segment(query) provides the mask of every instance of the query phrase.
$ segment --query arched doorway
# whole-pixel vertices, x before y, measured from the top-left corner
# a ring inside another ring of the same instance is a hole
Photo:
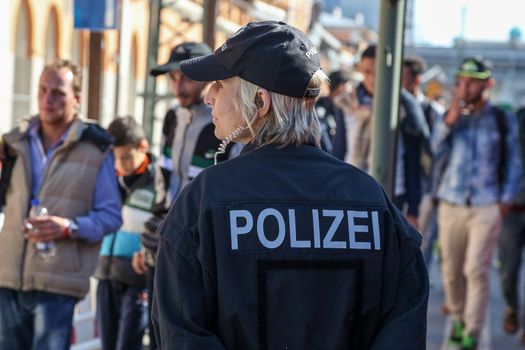
[[[20,5],[16,21],[15,46],[14,72],[13,87],[12,114],[12,125],[16,125],[18,121],[21,117],[26,116],[30,113],[31,99],[31,84],[32,64],[30,55],[31,49],[30,43],[31,33],[31,25],[28,7],[26,1],[22,1]]]
[[[71,59],[73,63],[80,67],[82,74],[82,94],[80,109],[80,113],[85,116],[87,114],[88,96],[88,68],[86,64],[86,48],[87,44],[86,35],[82,30],[75,30],[73,35],[71,36],[72,40],[72,46]]]
[[[57,13],[55,8],[53,7],[50,11],[47,26],[45,40],[45,47],[44,58],[46,64],[51,62],[59,58],[58,37],[58,18]]]
[[[127,102],[127,113],[125,114],[131,115],[138,121],[142,121],[137,114],[139,112],[136,107],[137,91],[137,49],[138,51],[137,45],[136,38],[137,37],[133,36],[131,44],[131,50],[130,58],[127,75],[128,77]]]

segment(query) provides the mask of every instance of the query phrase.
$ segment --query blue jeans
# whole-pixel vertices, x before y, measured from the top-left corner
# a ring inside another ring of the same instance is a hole
[[[97,288],[97,312],[96,317],[102,342],[102,348],[106,350],[137,350],[142,349],[142,339],[147,323],[147,300],[145,300],[144,288],[129,285],[113,280],[99,280]]]
[[[22,291],[4,288],[0,288],[0,349],[34,350],[69,349],[71,336],[74,307],[78,299],[73,297],[57,294],[38,291]]]
[[[155,267],[148,266],[148,269],[146,273],[146,279],[148,295],[148,308],[147,312],[148,326],[148,333],[150,340],[150,349],[157,349],[157,344],[151,316],[152,312],[152,302],[153,296]]]

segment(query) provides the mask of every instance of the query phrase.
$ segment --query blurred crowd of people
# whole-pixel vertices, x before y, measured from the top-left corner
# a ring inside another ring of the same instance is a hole
[[[5,214],[5,223],[0,234],[0,349],[68,349],[71,336],[74,306],[88,291],[90,275],[98,278],[96,318],[103,349],[141,349],[144,332],[149,329],[150,349],[158,348],[151,319],[159,225],[178,225],[164,220],[169,208],[184,188],[204,169],[237,156],[243,145],[232,142],[243,130],[220,130],[209,103],[203,102],[208,83],[191,79],[180,70],[179,62],[213,54],[211,49],[203,43],[185,42],[173,48],[168,62],[151,70],[153,76],[168,76],[177,103],[165,114],[160,155],[152,154],[140,122],[131,116],[118,117],[105,129],[80,117],[77,112],[81,96],[81,77],[77,67],[69,61],[58,61],[45,67],[40,77],[38,91],[39,114],[22,120],[18,126],[2,137],[2,172],[0,180],[0,203]],[[421,86],[421,77],[427,68],[422,58],[408,55],[403,61],[402,84],[399,100],[395,177],[391,200],[423,237],[421,249],[428,269],[433,259],[432,254],[437,250],[445,291],[444,310],[453,318],[450,344],[462,349],[476,349],[483,324],[488,297],[488,277],[493,254],[499,243],[502,287],[507,305],[503,328],[512,334],[525,327],[525,316],[520,314],[518,275],[525,235],[525,184],[522,167],[525,150],[525,114],[505,110],[489,102],[489,91],[495,84],[490,63],[479,57],[465,58],[457,71],[451,101],[445,106],[426,97]],[[317,99],[315,107],[321,130],[321,148],[329,154],[366,172],[370,170],[373,136],[376,45],[371,45],[362,52],[354,71],[339,70],[328,73],[327,94]],[[51,256],[41,255],[42,242],[53,242],[56,252]],[[27,217],[35,200],[47,211],[42,215]],[[263,109],[265,96],[254,104]],[[219,94],[220,86],[214,85],[211,91]]]
[[[499,256],[502,287],[507,306],[502,328],[509,333],[514,333],[524,326],[519,307],[518,275],[523,244],[523,199],[524,183],[522,175],[523,136],[523,112],[517,114],[491,104],[489,100],[490,89],[495,85],[491,63],[480,57],[466,57],[456,72],[451,101],[446,106],[425,97],[421,87],[421,76],[427,68],[423,59],[417,56],[406,56],[403,63],[396,158],[394,202],[423,236],[422,250],[428,269],[431,265],[433,252],[438,251],[445,293],[443,311],[452,317],[452,330],[449,340],[450,345],[464,349],[475,349],[483,326],[489,290],[488,279],[493,255],[499,243]],[[330,95],[318,101],[317,110],[325,131],[325,149],[334,155],[364,170],[368,170],[370,134],[366,129],[373,118],[372,103],[374,88],[374,45],[363,52],[357,69],[363,77],[362,81],[352,81],[350,72],[338,70],[331,73]],[[521,340],[525,346],[525,332]]]

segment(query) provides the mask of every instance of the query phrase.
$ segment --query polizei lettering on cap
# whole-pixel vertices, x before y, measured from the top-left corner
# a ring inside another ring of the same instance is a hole
[[[381,238],[378,211],[313,209],[309,210],[302,210],[298,216],[295,209],[284,209],[266,208],[256,212],[244,209],[229,210],[231,247],[232,251],[252,250],[253,248],[272,249],[280,248],[291,249],[326,249],[381,250]]]
[[[310,59],[313,55],[317,54],[317,51],[315,47],[312,47],[311,49],[306,52],[306,56]]]

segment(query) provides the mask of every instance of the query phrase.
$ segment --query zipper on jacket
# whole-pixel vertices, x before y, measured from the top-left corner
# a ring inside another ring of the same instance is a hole
[[[19,277],[19,290],[23,290],[24,282],[25,263],[28,241],[25,237],[22,251],[21,258]],[[25,159],[21,157],[21,153],[17,155],[22,162],[25,170],[26,184],[28,185],[29,193],[29,197],[31,197],[31,190],[32,186],[31,179],[31,171],[32,173],[31,165],[27,163]],[[25,217],[29,216],[30,207],[27,207]],[[29,144],[29,139],[26,147],[28,147],[27,154],[30,155]],[[26,166],[29,165],[29,168]]]
[[[24,245],[22,251],[22,257],[20,270],[19,279],[20,281],[18,290],[23,290],[24,280],[25,263],[26,255],[28,240],[26,239],[24,239]]]
[[[48,175],[50,171],[51,166],[56,162],[57,154],[60,155],[66,147],[65,148],[64,143],[58,146],[51,158],[47,160],[45,168],[42,177],[42,181],[38,193],[38,198],[40,198],[42,188]],[[24,244],[22,252],[22,258],[20,270],[20,285],[19,289],[23,290],[24,283],[25,267],[25,263],[27,250],[28,240],[24,238]],[[32,169],[30,164],[30,168],[26,170],[26,177],[30,177],[32,173]],[[30,196],[31,198],[31,191],[32,185],[31,181],[25,180],[29,183],[29,187]],[[30,207],[28,207],[25,217],[28,217],[29,213]],[[29,139],[27,146],[30,147],[29,143]],[[40,142],[40,146],[42,146]]]
[[[193,116],[192,114],[191,114],[187,124],[186,123],[185,127],[182,140],[182,144],[178,163],[178,167],[179,181],[176,193],[172,193],[173,199],[172,197],[172,201],[174,201],[180,191],[180,190],[182,186],[183,177],[182,160],[183,157],[186,144],[186,138],[188,130],[192,122]],[[190,166],[191,164],[191,157],[190,159]]]

